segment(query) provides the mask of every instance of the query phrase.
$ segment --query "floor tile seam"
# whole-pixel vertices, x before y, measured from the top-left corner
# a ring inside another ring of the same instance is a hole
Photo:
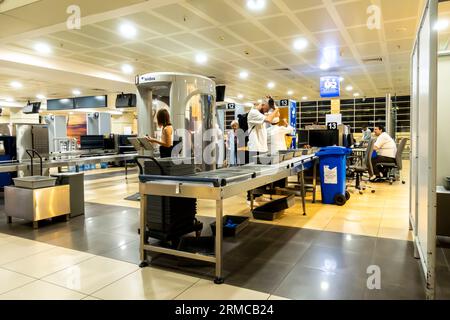
[[[46,243],[43,244],[49,245],[53,247],[53,248],[46,249],[35,253],[30,254],[24,257],[19,258],[14,260],[9,261],[5,263],[0,264],[0,267],[3,267],[8,264],[13,263],[26,258],[34,256],[38,254],[43,253],[49,251],[53,249],[56,249],[58,246],[53,245]],[[40,243],[44,243],[35,240],[29,240],[31,241],[35,241]],[[30,239],[25,239],[28,240]]]
[[[15,272],[28,277],[31,277],[38,280],[42,280],[55,274],[63,271],[67,269],[71,268],[80,264],[88,261],[97,257],[97,256],[83,251],[73,250],[75,251],[91,255],[90,257],[86,257],[86,259],[83,259],[83,260],[69,266],[67,266],[63,268],[40,277],[37,277],[26,274],[25,273],[6,268],[4,264],[2,267],[2,268],[10,271]],[[68,250],[72,250],[74,249],[70,249]],[[66,248],[65,248],[63,249],[68,249]]]
[[[69,268],[65,268],[65,269],[59,271],[51,274],[51,275],[46,276],[43,278],[37,280],[42,281],[43,281],[50,284],[55,285],[62,288],[80,293],[84,295],[90,296],[95,292],[88,293],[80,291],[73,289],[68,288],[57,283],[52,282],[48,280],[45,279],[49,277],[51,277],[50,276],[67,269]],[[136,269],[136,270],[130,272],[123,276],[119,279],[108,284],[98,290],[94,291],[97,292],[121,279],[135,272],[140,269]],[[98,256],[97,255],[93,257],[84,261],[85,262],[92,259],[99,257],[101,258],[105,258],[106,257]],[[114,260],[118,262],[123,262],[123,261],[110,258],[106,258],[109,259]]]
[[[180,296],[186,292],[190,289],[192,288],[202,280],[206,280],[204,279],[198,278],[198,279],[195,283],[191,284],[188,288],[185,289],[173,298],[172,300],[175,300]]]
[[[14,288],[6,291],[0,294],[0,297],[4,296],[5,295],[6,295],[11,292],[22,288],[28,285],[30,285],[36,282],[41,281],[41,280],[34,278],[33,279],[33,280],[24,284]]]
[[[98,298],[95,294],[109,286],[110,286],[125,278],[134,273],[142,269],[138,267],[138,268],[132,271],[127,273],[114,281],[105,285],[102,287],[88,294],[88,295],[92,296],[96,298]],[[119,259],[118,261],[120,261]],[[121,262],[123,262],[122,260]]]
[[[137,241],[135,240],[130,240],[124,243],[119,246],[115,246],[111,248],[109,248],[105,251],[101,251],[97,253],[94,254],[97,256],[103,256],[103,254],[105,254],[111,251],[116,250],[123,246],[128,244],[129,243]],[[120,261],[122,260],[112,259],[115,260]],[[91,253],[87,251],[85,251],[88,253]]]
[[[271,290],[273,291],[268,293],[271,295],[275,294],[275,293],[281,286],[285,280],[292,272],[296,267],[299,262],[303,257],[306,252],[306,250],[303,254],[295,264],[293,264],[293,265],[288,272],[286,272],[285,276],[279,281],[278,285],[277,285]],[[310,244],[308,248],[309,250],[309,247],[313,244]],[[269,297],[270,299],[270,296]]]

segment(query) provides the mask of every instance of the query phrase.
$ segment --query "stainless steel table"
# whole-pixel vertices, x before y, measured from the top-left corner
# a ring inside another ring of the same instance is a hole
[[[307,155],[277,164],[265,166],[251,165],[234,168],[222,169],[190,176],[177,177],[167,176],[140,176],[139,190],[141,195],[140,210],[140,255],[141,261],[140,268],[148,265],[146,252],[154,252],[209,262],[215,264],[215,283],[220,284],[224,282],[223,275],[223,201],[229,198],[288,177],[297,174],[305,169],[305,163],[316,160],[315,155]],[[176,250],[148,244],[145,231],[146,227],[147,195],[203,199],[216,201],[216,223],[215,252],[214,256],[210,256]]]

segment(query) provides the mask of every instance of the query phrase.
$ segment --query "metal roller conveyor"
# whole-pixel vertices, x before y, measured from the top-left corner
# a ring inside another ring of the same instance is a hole
[[[216,268],[214,282],[218,284],[223,283],[223,219],[224,215],[223,200],[257,189],[293,175],[301,176],[304,185],[303,174],[306,163],[317,160],[315,154],[297,157],[274,165],[248,165],[199,173],[188,176],[153,176],[141,175],[139,187],[141,196],[140,211],[140,230],[145,230],[146,226],[147,202],[147,196],[163,196],[212,200],[216,202],[216,219],[215,256],[209,256],[176,250],[149,244],[144,232],[140,232],[140,247],[141,267],[147,266],[147,252],[155,252],[214,263]],[[304,186],[302,186],[303,213],[305,211],[305,197]]]

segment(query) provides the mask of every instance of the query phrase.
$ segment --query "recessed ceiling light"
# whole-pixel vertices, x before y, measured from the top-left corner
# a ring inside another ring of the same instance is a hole
[[[243,99],[244,97],[244,95],[242,94],[238,94],[237,98],[238,96],[238,99]]]
[[[434,28],[435,30],[440,31],[447,29],[449,26],[449,21],[446,19],[441,19],[437,21]]]
[[[124,23],[120,25],[119,30],[122,36],[129,39],[132,38],[136,37],[137,33],[137,30],[135,26],[129,23]]]
[[[248,9],[252,10],[253,11],[260,11],[264,9],[266,5],[266,0],[247,0],[247,5]]]
[[[358,97],[361,95],[358,93],[354,93],[353,95],[354,97]]]
[[[34,50],[40,53],[45,54],[50,54],[52,51],[51,47],[48,44],[44,43],[36,43],[34,46]]]
[[[206,54],[202,53],[198,53],[195,58],[196,62],[199,64],[205,64],[208,60],[208,58]]]
[[[342,82],[346,79],[343,77],[341,77],[339,78],[340,82]]]
[[[10,97],[8,97],[4,100],[7,102],[14,102],[15,101],[14,98]]]
[[[293,44],[294,49],[298,50],[299,51],[303,50],[308,46],[308,42],[307,40],[303,38],[298,38],[300,39],[296,39]]]
[[[291,90],[290,90],[286,93],[290,96],[292,96],[294,92]]]
[[[275,87],[275,83],[273,82],[269,82],[267,85],[267,86],[269,89],[273,89]]]
[[[330,65],[329,64],[325,62],[326,63],[322,63],[320,66],[321,71],[322,70],[326,70],[330,69]]]
[[[328,291],[330,286],[328,282],[324,281],[322,281],[320,285],[322,291]]]
[[[37,93],[36,98],[40,100],[45,100],[46,99],[45,95],[41,94],[38,94]]]
[[[239,75],[241,79],[247,79],[249,77],[249,73],[246,71],[241,71]]]
[[[353,86],[349,85],[346,87],[346,91],[353,91]]]
[[[302,100],[306,100],[304,101],[308,100],[308,97],[307,96],[303,96],[302,99]]]
[[[81,91],[77,89],[74,89],[72,92],[73,95],[77,96],[81,95]]]
[[[23,87],[22,83],[21,83],[17,81],[12,81],[10,84],[10,86],[16,89],[18,89]]]
[[[258,99],[257,103],[258,102],[260,104],[264,101],[262,99]]]
[[[134,72],[134,68],[131,65],[127,64],[123,64],[121,68],[123,73],[128,74],[130,74]]]

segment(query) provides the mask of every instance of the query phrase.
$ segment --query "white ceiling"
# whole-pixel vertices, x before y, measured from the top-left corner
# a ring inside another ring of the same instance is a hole
[[[387,93],[409,94],[409,58],[424,0],[267,0],[267,8],[257,13],[248,10],[244,0],[176,0],[157,1],[121,0],[109,1],[42,0],[30,5],[0,14],[0,31],[6,23],[9,27],[8,32],[0,32],[0,44],[14,50],[34,54],[33,47],[36,42],[45,42],[53,47],[53,59],[62,58],[85,63],[119,72],[123,63],[133,65],[136,73],[142,73],[162,71],[195,73],[215,77],[216,82],[227,85],[227,96],[236,97],[239,93],[244,95],[244,101],[255,100],[268,94],[285,98],[288,90],[293,90],[295,98],[307,97],[318,98],[319,76],[333,74],[345,77],[344,86],[351,84],[362,95],[368,96],[383,95]],[[0,96],[13,95],[23,98],[44,90],[48,96],[60,97],[69,95],[73,85],[67,86],[61,83],[28,79],[22,79],[25,85],[21,92],[12,92],[9,86],[10,76],[2,76],[0,80]],[[83,16],[82,30],[73,31],[64,28],[64,19],[68,17],[64,10],[68,4],[80,4]],[[382,29],[370,31],[367,26],[367,9],[371,4],[379,5],[382,11]],[[126,21],[138,27],[138,37],[133,40],[124,40],[118,32],[118,26]],[[324,72],[319,67],[325,50],[335,51],[337,55],[336,63],[331,70]],[[305,51],[298,52],[293,49],[293,41],[299,37],[307,38],[310,44]],[[206,65],[200,66],[195,63],[195,55],[200,52],[206,53],[210,59]],[[363,59],[383,58],[382,63],[364,63]],[[240,79],[239,74],[243,69],[251,74],[247,80]],[[269,81],[276,82],[276,87],[271,90],[265,86]],[[79,86],[87,93],[94,88],[83,88],[81,82]]]

